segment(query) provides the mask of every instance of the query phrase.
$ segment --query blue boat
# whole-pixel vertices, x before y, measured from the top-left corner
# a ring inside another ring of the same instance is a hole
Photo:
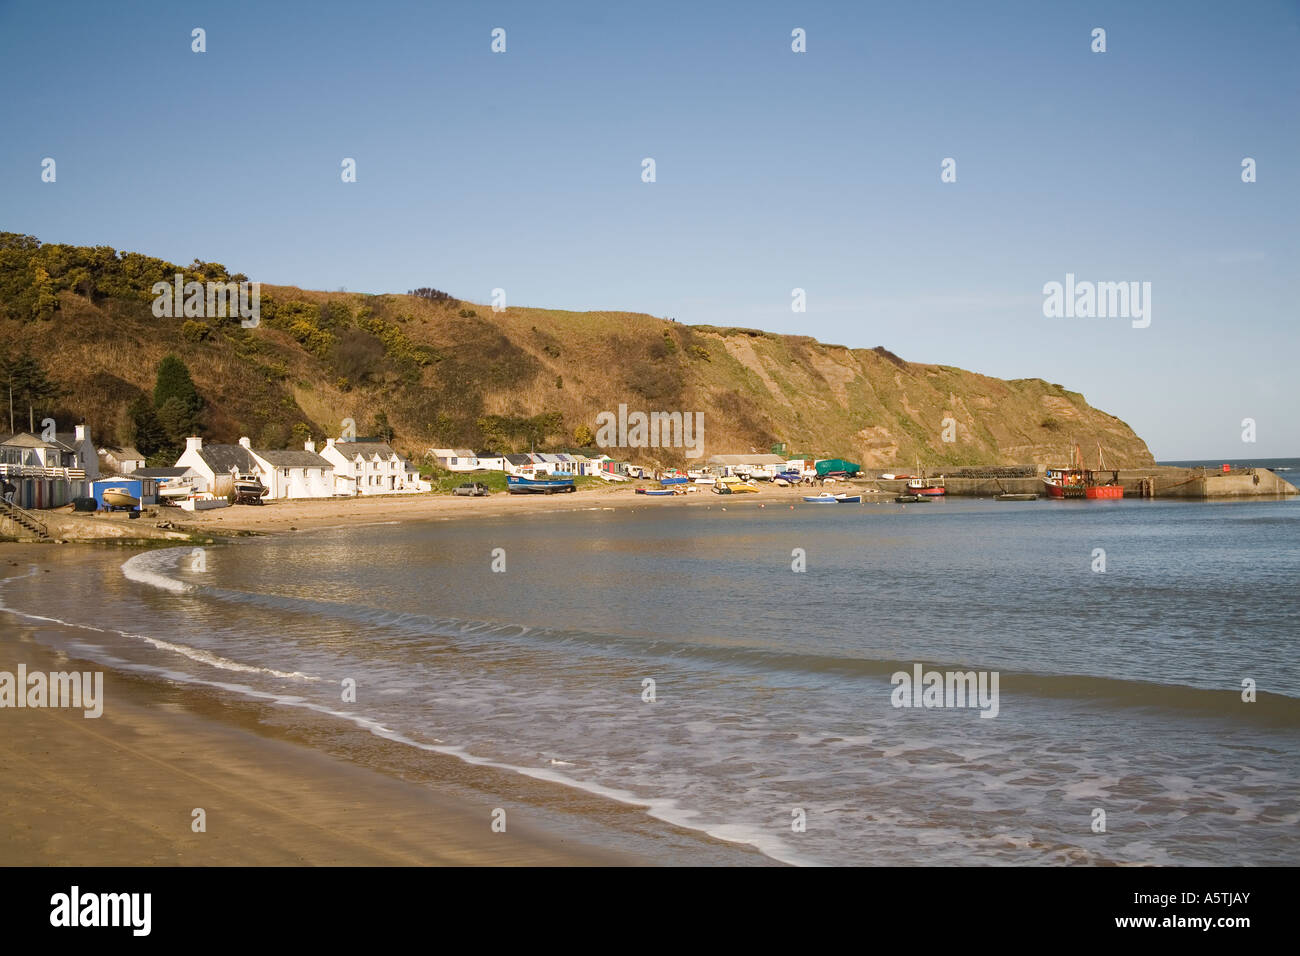
[[[803,496],[803,501],[807,503],[822,504],[832,504],[837,503],[836,497],[828,492],[815,496]]]
[[[576,487],[572,478],[559,478],[555,477],[537,478],[531,478],[513,475],[507,475],[508,492],[512,494],[522,494],[535,493],[542,494],[565,493],[576,491]]]
[[[676,476],[672,477],[667,477],[660,479],[660,484],[663,486],[667,486],[687,484],[691,482],[690,477],[680,476]]]

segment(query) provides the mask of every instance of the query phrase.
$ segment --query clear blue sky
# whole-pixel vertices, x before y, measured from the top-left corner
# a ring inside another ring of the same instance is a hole
[[[334,3],[0,3],[0,228],[55,242],[110,245],[179,261],[214,259],[264,282],[381,293],[431,285],[476,302],[503,286],[512,305],[643,311],[692,323],[736,324],[794,333],[1006,377],[1043,376],[1130,422],[1159,458],[1300,456],[1297,392],[1300,187],[1300,6],[1295,2],[1195,3]],[[1126,319],[1050,320],[1042,315],[1042,286],[1073,271],[1081,280],[1152,282],[1152,326],[1134,330]],[[791,288],[807,289],[808,312],[791,313]],[[40,182],[40,161],[56,158],[58,183]],[[207,29],[207,53],[191,53],[190,30]],[[507,30],[507,53],[490,53],[492,28]],[[1090,52],[1092,28],[1107,29],[1107,53]],[[340,182],[342,158],[357,159],[357,183]],[[939,182],[944,157],[957,159],[957,183]],[[1258,182],[1241,183],[1241,159],[1258,161]],[[806,29],[808,53],[791,53],[792,28]],[[1242,444],[1240,421],[1256,419],[1258,443]],[[657,183],[641,182],[642,157],[657,160]]]

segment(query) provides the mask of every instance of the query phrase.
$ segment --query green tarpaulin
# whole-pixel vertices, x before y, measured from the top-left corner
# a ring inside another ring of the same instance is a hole
[[[819,476],[824,476],[829,473],[842,471],[847,473],[851,476],[857,474],[860,470],[860,465],[841,459],[828,459],[816,463],[816,471]]]

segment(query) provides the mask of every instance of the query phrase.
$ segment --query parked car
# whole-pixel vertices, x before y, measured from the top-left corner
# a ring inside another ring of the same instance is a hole
[[[491,494],[490,490],[486,484],[479,482],[471,482],[460,485],[453,490],[453,495],[462,496],[487,496]]]

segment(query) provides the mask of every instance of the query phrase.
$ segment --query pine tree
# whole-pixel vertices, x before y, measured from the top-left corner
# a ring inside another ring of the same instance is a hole
[[[196,416],[203,406],[187,367],[179,357],[168,354],[161,362],[158,369],[153,399],[155,409],[161,409],[172,399],[177,399],[182,407],[192,416]]]

